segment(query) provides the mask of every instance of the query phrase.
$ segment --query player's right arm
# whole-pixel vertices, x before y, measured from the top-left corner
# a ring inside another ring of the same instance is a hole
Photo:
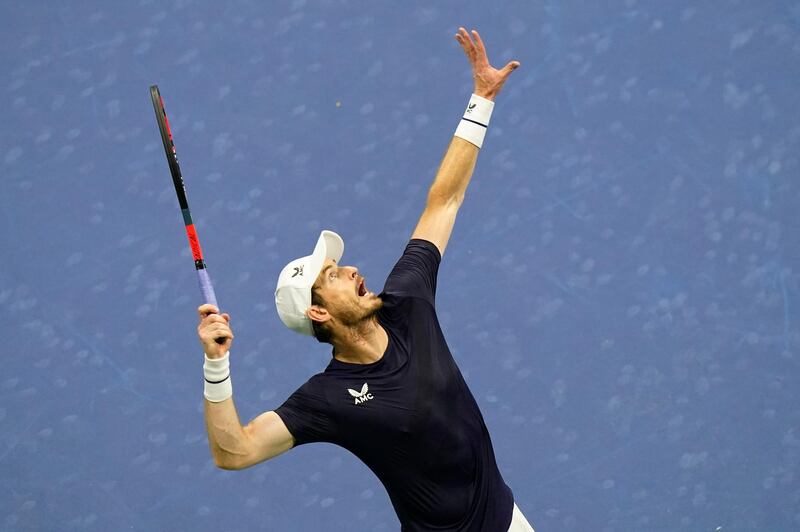
[[[210,450],[216,464],[220,468],[234,470],[243,469],[282,454],[293,447],[294,439],[280,417],[273,411],[265,412],[249,422],[246,426],[242,426],[232,396],[220,402],[212,402],[205,399],[205,419],[208,435]],[[222,357],[229,351],[233,338],[233,334],[229,324],[231,317],[227,314],[218,315],[218,309],[211,305],[203,305],[198,308],[200,319],[198,331],[201,343],[207,356],[212,359]],[[216,342],[216,338],[224,338],[225,342],[221,345]]]

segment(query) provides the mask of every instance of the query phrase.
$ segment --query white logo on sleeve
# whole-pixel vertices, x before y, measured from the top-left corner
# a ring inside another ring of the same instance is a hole
[[[348,389],[349,394],[354,398],[354,404],[360,404],[369,400],[373,399],[373,395],[369,391],[368,384],[364,383],[362,387],[360,392],[349,388]]]

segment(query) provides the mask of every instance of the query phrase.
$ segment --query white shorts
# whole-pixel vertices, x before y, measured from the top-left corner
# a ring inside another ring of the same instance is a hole
[[[519,509],[515,503],[514,505],[512,519],[508,532],[535,532],[534,530],[525,517]]]

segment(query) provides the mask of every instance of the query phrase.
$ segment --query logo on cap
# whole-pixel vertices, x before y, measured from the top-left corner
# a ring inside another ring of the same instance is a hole
[[[303,276],[303,270],[304,266],[300,265],[302,266],[296,267],[294,267],[294,273],[291,277],[293,278],[299,275],[302,276]]]

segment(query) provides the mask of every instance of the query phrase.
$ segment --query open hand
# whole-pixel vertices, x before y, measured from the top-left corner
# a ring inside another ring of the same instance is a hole
[[[480,36],[476,30],[472,30],[471,35],[465,28],[461,27],[455,36],[471,63],[474,81],[474,94],[493,101],[496,96],[500,91],[512,71],[520,66],[519,61],[511,61],[501,69],[496,69],[489,64],[486,51]]]

